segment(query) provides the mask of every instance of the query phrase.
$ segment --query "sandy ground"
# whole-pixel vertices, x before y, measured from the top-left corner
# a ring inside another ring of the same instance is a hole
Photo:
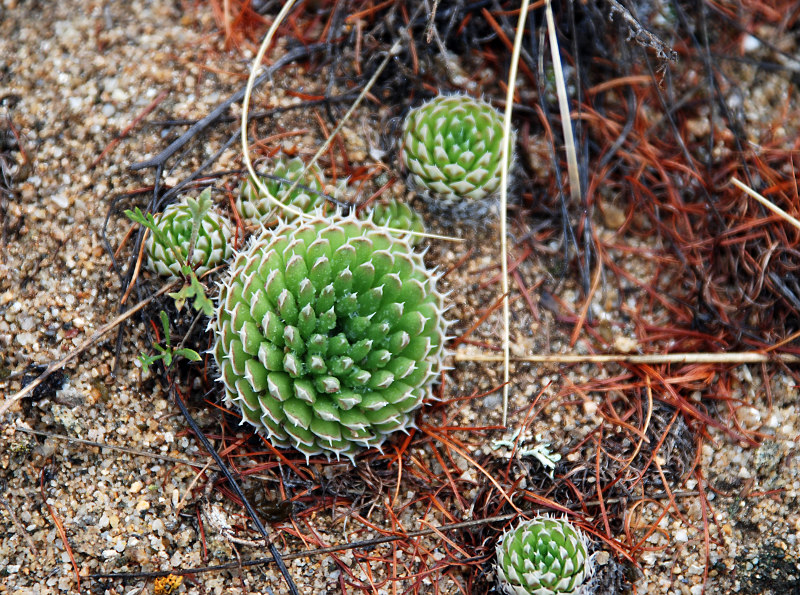
[[[200,68],[219,42],[209,12],[201,8],[182,15],[171,3],[6,2],[0,13],[0,109],[19,132],[31,167],[18,176],[4,210],[4,242],[0,256],[0,383],[5,398],[21,387],[21,372],[62,357],[115,317],[121,292],[101,235],[111,197],[153,183],[148,174],[130,174],[128,167],[166,146],[160,127],[138,126],[93,168],[104,147],[166,90],[152,117],[199,118],[240,86],[248,65],[235,54],[215,54],[213,71]],[[143,382],[133,358],[148,347],[140,329],[133,327],[126,333],[117,377],[111,377],[116,334],[111,333],[95,343],[42,391],[14,406],[0,422],[0,593],[75,592],[77,580],[53,517],[63,525],[82,577],[82,592],[89,592],[88,573],[130,572],[206,566],[235,560],[233,547],[220,530],[242,512],[213,495],[210,512],[217,515],[218,525],[207,523],[205,553],[195,517],[181,501],[195,476],[191,468],[175,462],[201,456],[176,407],[154,382]],[[771,406],[766,397],[760,367],[743,368],[735,391],[745,405],[737,412],[741,423],[771,436],[759,449],[745,449],[714,429],[699,456],[705,479],[720,492],[708,492],[715,523],[707,545],[701,527],[706,510],[694,490],[706,488],[692,479],[679,488],[683,519],[667,514],[638,557],[637,593],[701,593],[708,549],[708,593],[784,593],[800,591],[800,512],[800,461],[797,456],[798,423],[796,389],[788,374],[771,374]],[[476,289],[475,279],[490,279],[495,228],[467,231],[464,245],[436,244],[427,259],[446,268],[474,248],[470,262],[445,281],[453,294],[457,333],[466,330],[494,293]],[[548,407],[530,428],[556,449],[591,430],[601,396],[585,395],[581,407]],[[518,353],[566,350],[566,335],[545,311],[541,321],[532,320],[524,305],[515,303],[515,345]],[[302,593],[340,593],[338,568],[324,557],[291,560],[288,566]],[[551,380],[547,395],[556,393],[564,378],[555,368],[517,367],[511,410],[524,416],[530,398]],[[451,374],[452,395],[465,395],[497,385],[502,375],[497,366],[462,363]],[[449,424],[499,424],[499,401],[495,395],[446,410]],[[332,544],[378,536],[372,531],[351,532],[341,510],[309,520],[323,542]],[[186,593],[232,593],[242,591],[236,571],[208,573],[179,587]],[[401,491],[402,523],[408,531],[448,521],[442,513],[413,506],[414,493]],[[272,567],[244,572],[250,592],[286,591]],[[94,581],[92,593],[153,593],[153,583],[131,578],[126,583]],[[421,592],[458,592],[457,573],[424,577]],[[166,178],[172,184],[220,145],[213,135],[204,150]],[[136,450],[125,452],[25,433],[24,428]],[[381,582],[388,568],[353,564],[356,578]],[[108,241],[117,246],[128,227],[118,212],[112,215]],[[491,316],[472,338],[497,340],[499,318]],[[286,555],[306,548],[304,542],[281,531],[280,550]],[[567,374],[576,383],[598,375],[596,367],[578,365]],[[630,519],[632,526],[661,512],[645,505]],[[568,283],[559,294],[567,303],[580,303],[579,291]],[[218,168],[237,168],[235,148],[221,158]],[[211,419],[199,400],[192,409],[201,425]],[[523,271],[530,287],[546,267]],[[258,548],[236,546],[245,559],[260,555]],[[471,437],[476,451],[490,456],[495,450]],[[420,540],[437,557],[438,539]],[[410,588],[411,582],[398,582],[398,593]],[[393,593],[389,582],[374,592]],[[377,512],[372,522],[390,526]],[[599,378],[619,372],[610,365]],[[598,316],[612,307],[597,305]],[[476,475],[465,463],[465,477]],[[275,525],[291,529],[291,520]],[[340,559],[352,564],[351,552]]]

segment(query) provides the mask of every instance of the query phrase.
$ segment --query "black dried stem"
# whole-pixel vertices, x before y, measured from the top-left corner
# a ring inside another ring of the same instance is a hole
[[[300,595],[289,572],[284,563],[280,553],[271,538],[266,528],[260,520],[257,513],[245,496],[241,488],[230,470],[211,443],[193,419],[189,410],[172,380],[168,377],[170,391],[174,400],[181,411],[191,430],[214,460],[227,480],[230,487],[243,504],[254,524],[268,546],[272,559],[276,564],[292,595]]]

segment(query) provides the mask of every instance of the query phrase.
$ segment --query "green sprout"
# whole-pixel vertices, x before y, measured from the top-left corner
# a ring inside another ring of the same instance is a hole
[[[155,355],[140,354],[138,358],[144,371],[148,373],[150,366],[161,360],[165,367],[169,368],[172,364],[175,358],[180,356],[192,361],[200,361],[201,357],[197,352],[191,349],[182,347],[173,347],[171,343],[171,337],[169,327],[169,322],[167,314],[162,310],[159,314],[164,335],[165,347],[154,342],[153,347],[157,352]]]
[[[281,209],[278,205],[283,204],[303,212],[308,213],[325,204],[325,199],[322,194],[324,185],[324,175],[318,166],[313,165],[303,174],[306,164],[299,158],[286,159],[279,157],[268,162],[267,166],[270,176],[259,177],[260,187],[251,178],[243,182],[236,200],[236,209],[244,221],[252,225],[265,224],[278,217],[286,221],[294,220],[298,215],[287,209]]]
[[[220,264],[230,256],[232,249],[230,242],[232,227],[228,219],[212,209],[211,190],[207,189],[196,199],[187,197],[176,203],[171,204],[161,213],[154,217],[151,213],[144,213],[137,207],[134,211],[126,210],[125,214],[129,219],[146,227],[150,232],[145,240],[145,245],[148,257],[146,267],[167,278],[177,278],[182,276],[184,266],[189,265],[198,277]]]

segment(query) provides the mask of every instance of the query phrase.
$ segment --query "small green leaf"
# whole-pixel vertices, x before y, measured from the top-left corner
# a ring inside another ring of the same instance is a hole
[[[165,244],[170,244],[169,239],[163,231],[158,226],[153,215],[149,213],[144,214],[138,206],[133,211],[129,210],[125,210],[124,213],[130,220],[143,226],[150,230],[157,240]]]
[[[191,349],[187,348],[179,348],[174,351],[174,356],[181,356],[191,361],[199,361],[203,358],[195,351]]]
[[[167,314],[162,310],[159,314],[162,327],[165,339],[165,343],[169,349],[171,342],[169,326],[169,322]]]
[[[153,356],[149,356],[143,353],[138,356],[138,359],[142,365],[142,369],[146,372],[148,372],[151,365],[152,365],[162,357],[159,355]]]
[[[178,310],[182,308],[184,303],[188,300],[194,298],[193,305],[195,310],[201,312],[207,316],[212,316],[214,309],[213,303],[206,295],[205,288],[198,279],[195,272],[187,265],[183,265],[182,270],[183,274],[188,278],[190,283],[177,292],[167,294],[174,299]]]
[[[150,366],[159,361],[162,361],[165,367],[169,368],[175,357],[181,356],[191,361],[200,361],[201,357],[197,352],[189,348],[173,348],[171,345],[171,337],[169,327],[169,320],[167,314],[163,310],[159,312],[159,316],[164,335],[164,340],[166,347],[156,343],[153,344],[153,349],[158,353],[152,356],[142,353],[137,358],[140,362],[144,371],[149,371]]]
[[[188,254],[190,259],[194,251],[199,231],[202,224],[203,220],[212,207],[211,192],[211,188],[206,188],[197,199],[187,198],[187,204],[192,215],[192,231],[189,244]]]

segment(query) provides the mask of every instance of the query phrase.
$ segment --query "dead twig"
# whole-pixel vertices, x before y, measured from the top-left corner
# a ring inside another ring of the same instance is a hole
[[[754,190],[737,179],[732,177],[731,183],[744,192],[756,200],[761,204],[795,227],[800,229],[800,221],[776,205]]]
[[[611,6],[609,13],[609,17],[613,19],[615,14],[619,14],[625,22],[629,28],[631,36],[636,39],[638,43],[644,47],[648,47],[656,51],[658,57],[664,59],[674,62],[677,61],[677,52],[648,30],[632,15],[630,11],[617,0],[607,0]]]
[[[60,521],[54,510],[48,502],[44,486],[46,466],[41,469],[40,476],[40,490],[43,501],[51,516],[73,567],[75,573],[77,584],[77,592],[81,593],[81,583],[79,570],[62,523]]]
[[[242,100],[245,96],[246,88],[242,88],[221,103],[206,116],[195,123],[165,149],[153,158],[134,164],[129,168],[133,171],[158,167],[163,167],[167,160],[180,150],[197,135],[216,122],[230,106]],[[253,81],[252,87],[256,87],[273,76],[275,72],[287,64],[327,48],[325,44],[312,44],[305,46],[300,46],[289,51]]]
[[[268,531],[261,521],[258,515],[244,494],[235,478],[213,446],[192,417],[178,389],[172,379],[168,377],[170,392],[192,431],[205,449],[211,456],[219,467],[231,488],[247,510],[248,514],[266,543],[271,554],[292,595],[300,595],[290,573],[283,562],[282,557]]]
[[[32,554],[39,557],[39,551],[30,535],[17,517],[12,507],[4,498],[0,498],[0,504],[7,512],[18,534],[24,538]]]

